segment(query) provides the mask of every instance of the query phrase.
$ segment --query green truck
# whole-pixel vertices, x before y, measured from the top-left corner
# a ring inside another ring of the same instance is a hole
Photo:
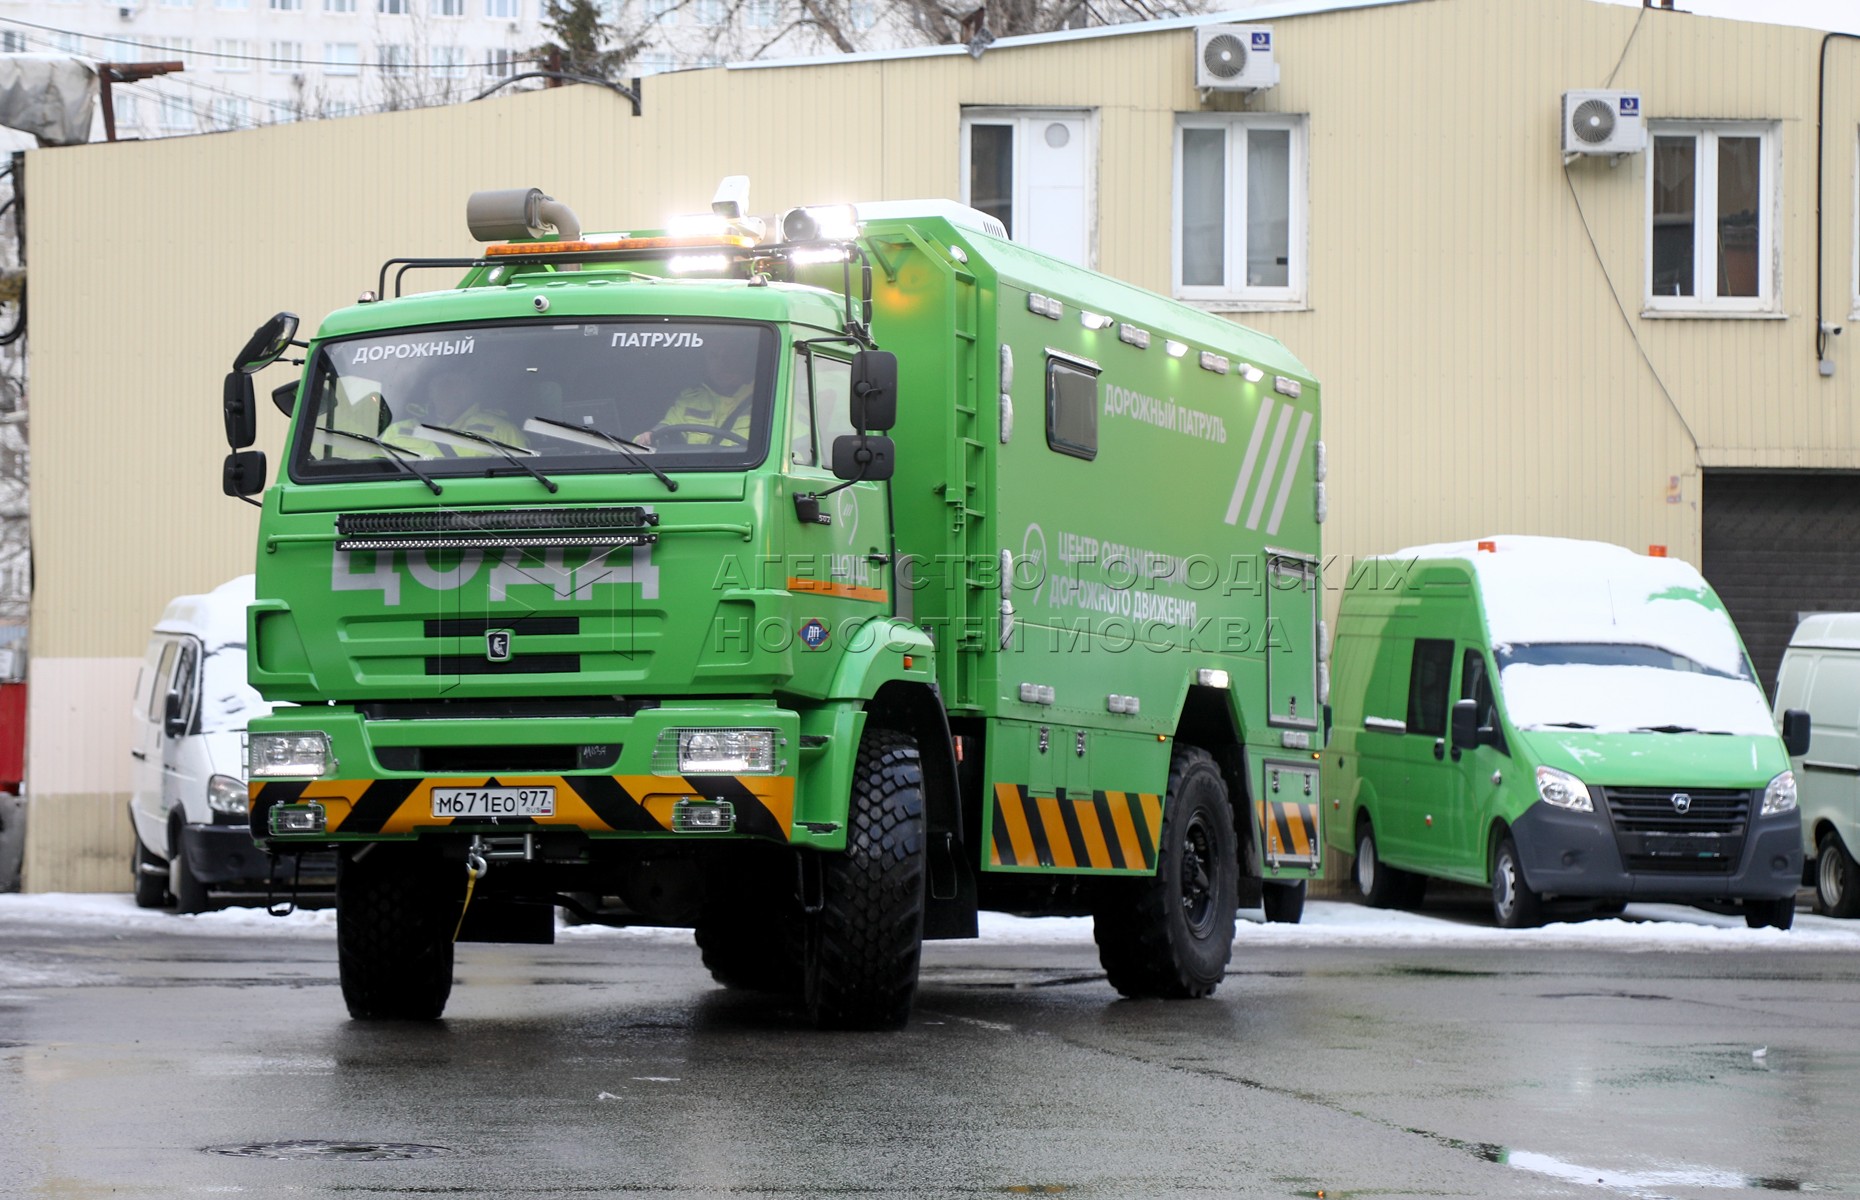
[[[796,1001],[819,1027],[897,1028],[914,1002],[922,939],[975,937],[980,909],[1091,915],[1109,981],[1126,996],[1209,995],[1229,960],[1237,901],[1257,897],[1271,918],[1295,920],[1321,860],[1316,754],[1324,738],[1319,575],[1324,472],[1317,381],[1274,339],[1014,244],[991,217],[945,200],[820,207],[750,218],[736,176],[706,212],[654,230],[586,235],[569,207],[533,188],[475,194],[467,210],[479,253],[388,262],[375,289],[302,342],[283,312],[254,333],[226,380],[226,492],[262,507],[249,631],[251,683],[280,708],[249,728],[250,824],[273,853],[335,849],[342,994],[354,1018],[436,1018],[447,1004],[456,940],[551,942],[557,905],[606,922],[690,927],[715,978]],[[271,392],[291,428],[275,483],[255,442],[254,374],[301,346],[303,374]]]

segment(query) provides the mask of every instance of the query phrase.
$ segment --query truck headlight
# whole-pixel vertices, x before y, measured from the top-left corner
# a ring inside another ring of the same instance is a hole
[[[769,729],[667,729],[662,732],[655,754],[654,769],[661,773],[694,774],[767,774],[776,771],[776,731]]]
[[[327,735],[321,732],[274,734],[256,733],[249,736],[249,776],[253,778],[309,776],[321,776],[335,769],[336,761],[331,753]]]
[[[1760,814],[1764,816],[1780,814],[1794,811],[1797,806],[1796,784],[1792,771],[1784,771],[1772,779],[1766,788],[1761,807]]]
[[[1584,812],[1594,812],[1591,794],[1584,783],[1572,775],[1552,767],[1538,766],[1536,770],[1537,789],[1542,800],[1551,805],[1573,811]]]
[[[249,810],[248,790],[243,780],[231,776],[215,774],[208,781],[206,797],[209,809],[214,812],[244,816]]]

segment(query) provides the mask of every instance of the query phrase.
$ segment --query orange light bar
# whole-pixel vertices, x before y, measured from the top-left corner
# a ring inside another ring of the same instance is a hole
[[[485,256],[517,256],[588,252],[610,250],[719,248],[750,249],[758,244],[754,238],[741,235],[705,235],[688,237],[651,237],[629,238],[598,242],[584,241],[560,242],[508,243],[486,246]]]
[[[1667,557],[1667,546],[1658,544],[1653,544],[1648,546],[1648,555],[1651,557]]]
[[[1477,542],[1477,550],[1483,552],[1496,552],[1496,545],[1495,541],[1486,540]]]

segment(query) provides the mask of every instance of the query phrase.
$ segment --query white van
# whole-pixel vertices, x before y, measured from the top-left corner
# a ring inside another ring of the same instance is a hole
[[[249,719],[270,713],[270,707],[246,681],[245,611],[255,595],[252,575],[234,579],[207,594],[178,597],[170,603],[152,632],[133,700],[131,823],[136,837],[131,860],[136,901],[142,908],[172,905],[185,914],[206,910],[211,890],[263,890],[267,881],[269,857],[257,850],[249,829],[243,736]],[[278,881],[290,883],[288,859],[282,861]]]
[[[1860,916],[1860,872],[1854,855],[1860,850],[1860,613],[1831,613],[1808,616],[1799,623],[1785,652],[1776,686],[1775,712],[1802,708],[1811,714],[1813,733],[1809,752],[1794,761],[1806,855],[1813,860],[1805,870],[1805,882],[1814,882],[1816,911],[1839,917]]]

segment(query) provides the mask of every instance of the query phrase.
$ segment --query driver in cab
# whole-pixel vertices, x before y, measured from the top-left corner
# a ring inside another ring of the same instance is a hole
[[[478,396],[479,381],[465,368],[455,367],[438,370],[424,384],[421,402],[412,409],[414,415],[392,422],[380,435],[384,442],[431,458],[499,456],[500,450],[490,445],[472,442],[481,437],[521,451],[529,448],[523,434],[502,410],[486,405]],[[431,438],[419,428],[423,426],[464,435],[457,440]]]
[[[724,446],[747,446],[753,412],[753,357],[715,353],[707,357],[703,370],[703,383],[681,391],[656,427],[637,436],[635,440],[644,445],[659,445]]]

